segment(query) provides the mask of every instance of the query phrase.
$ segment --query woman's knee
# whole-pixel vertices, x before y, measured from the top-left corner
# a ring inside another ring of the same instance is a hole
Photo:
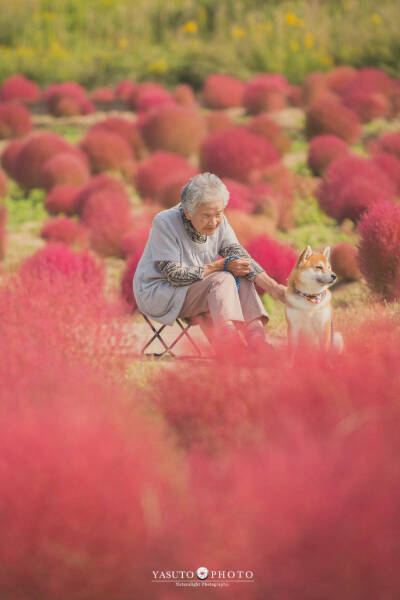
[[[213,286],[222,286],[220,285],[231,286],[236,285],[235,279],[233,275],[229,272],[225,271],[219,271],[213,273],[208,276],[210,279],[210,284]]]

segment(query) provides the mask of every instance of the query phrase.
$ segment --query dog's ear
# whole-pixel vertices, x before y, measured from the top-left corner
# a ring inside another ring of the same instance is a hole
[[[308,245],[302,252],[299,257],[296,266],[298,266],[307,261],[310,257],[312,253],[312,250],[310,246]]]
[[[323,254],[326,258],[328,261],[330,258],[331,248],[328,246],[323,250]]]

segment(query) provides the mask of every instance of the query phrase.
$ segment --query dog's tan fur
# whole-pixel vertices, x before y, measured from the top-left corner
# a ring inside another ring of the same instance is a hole
[[[332,338],[331,321],[334,317],[331,302],[331,294],[327,287],[335,281],[336,276],[332,271],[329,260],[330,248],[326,247],[322,253],[314,253],[308,245],[300,255],[298,260],[288,279],[285,310],[288,327],[288,335],[289,347],[293,351],[304,343],[315,345],[327,352],[332,346],[339,350],[343,349],[343,339],[340,333],[335,332]],[[319,293],[324,292],[326,289],[326,294],[319,303],[312,303],[311,298],[317,299]],[[296,290],[308,295],[309,298],[299,295]]]

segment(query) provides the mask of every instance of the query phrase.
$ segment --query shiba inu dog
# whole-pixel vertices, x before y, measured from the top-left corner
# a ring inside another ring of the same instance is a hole
[[[331,302],[331,294],[328,288],[338,277],[332,271],[329,260],[330,254],[330,247],[326,247],[322,253],[314,253],[308,245],[300,255],[297,262],[288,279],[285,310],[288,327],[288,335],[289,347],[293,353],[298,348],[302,341],[309,344],[316,345],[325,351],[332,349],[339,351],[343,350],[343,339],[340,333],[334,332],[333,323],[333,316]]]

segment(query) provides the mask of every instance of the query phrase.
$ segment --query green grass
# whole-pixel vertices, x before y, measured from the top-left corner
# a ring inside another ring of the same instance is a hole
[[[45,195],[44,190],[35,189],[27,194],[14,182],[10,179],[9,186],[9,194],[3,199],[0,202],[6,206],[7,210],[7,228],[18,231],[25,223],[30,222],[40,223],[49,216],[45,209],[43,202]]]
[[[305,0],[273,0],[266,2],[255,0],[145,0],[16,0],[0,4],[0,80],[16,72],[21,72],[43,84],[72,79],[91,87],[102,84],[110,84],[126,77],[139,80],[156,79],[168,84],[186,81],[198,87],[210,72],[230,73],[245,78],[262,71],[281,72],[293,82],[300,82],[309,71],[328,70],[335,64],[371,65],[383,68],[393,75],[398,74],[400,61],[399,11],[395,0],[383,0],[378,4],[369,0],[332,0],[328,2],[309,2]]]

